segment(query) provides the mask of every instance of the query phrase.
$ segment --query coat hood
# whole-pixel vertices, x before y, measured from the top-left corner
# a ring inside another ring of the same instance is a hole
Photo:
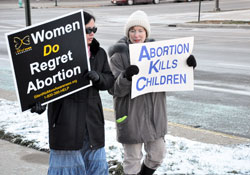
[[[108,49],[108,53],[109,57],[112,57],[114,53],[118,52],[119,53],[129,52],[128,45],[129,45],[129,41],[127,37],[125,36],[122,38],[116,43]]]
[[[99,49],[100,49],[100,45],[98,41],[94,38],[90,46],[90,50],[93,55],[96,55]]]
[[[109,57],[112,57],[114,53],[118,52],[119,53],[129,53],[129,44],[131,44],[131,43],[127,37],[125,35],[124,37],[117,41],[117,43],[116,43],[108,49],[108,53]],[[156,40],[153,39],[147,38],[145,42],[152,42]]]

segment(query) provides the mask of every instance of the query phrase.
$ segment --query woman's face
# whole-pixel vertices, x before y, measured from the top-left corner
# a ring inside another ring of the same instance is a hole
[[[132,43],[141,43],[145,42],[146,38],[146,31],[143,27],[139,26],[135,26],[129,29],[129,39],[131,42]]]
[[[85,25],[86,33],[87,44],[90,45],[92,43],[94,36],[95,33],[97,28],[95,26],[95,21],[92,19],[89,21],[90,22]]]

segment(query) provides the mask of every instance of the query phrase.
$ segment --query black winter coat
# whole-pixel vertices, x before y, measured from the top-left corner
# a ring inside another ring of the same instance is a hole
[[[95,71],[99,74],[100,79],[97,83],[93,83],[93,86],[82,90],[58,100],[48,105],[49,138],[50,149],[61,150],[77,150],[81,149],[83,145],[83,140],[87,133],[89,135],[90,149],[97,149],[103,147],[105,143],[104,130],[104,118],[102,105],[99,93],[99,90],[106,90],[112,87],[114,82],[114,78],[110,69],[107,58],[106,52],[99,45],[98,41],[94,39],[90,47],[91,55],[90,61],[91,69]]]

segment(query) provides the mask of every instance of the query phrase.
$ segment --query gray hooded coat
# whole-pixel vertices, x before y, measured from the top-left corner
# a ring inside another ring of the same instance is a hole
[[[115,81],[114,86],[109,92],[113,95],[114,108],[116,120],[120,118],[124,117],[122,121],[116,122],[117,132],[117,138],[119,142],[127,144],[145,143],[146,142],[153,141],[161,137],[164,137],[167,132],[167,120],[166,101],[166,97],[165,92],[149,93],[131,99],[131,82],[124,78],[124,73],[127,67],[130,66],[129,47],[129,41],[127,37],[122,37],[116,44],[109,48],[110,66],[112,72],[115,77]]]

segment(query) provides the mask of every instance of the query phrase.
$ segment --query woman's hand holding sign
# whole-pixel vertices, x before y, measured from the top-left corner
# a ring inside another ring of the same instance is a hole
[[[97,72],[95,71],[90,71],[86,74],[86,78],[93,81],[94,82],[98,82],[100,78]]]
[[[139,73],[139,69],[138,66],[134,65],[130,65],[130,66],[126,68],[124,75],[124,78],[126,78],[130,81],[132,81],[132,76],[136,75]]]
[[[32,105],[31,112],[31,113],[35,113],[34,112],[38,114],[41,114],[46,110],[46,106],[42,106],[40,102],[37,102],[33,107]]]
[[[187,60],[187,65],[191,67],[191,65],[194,69],[197,65],[196,60],[194,56],[192,55],[190,55]]]

